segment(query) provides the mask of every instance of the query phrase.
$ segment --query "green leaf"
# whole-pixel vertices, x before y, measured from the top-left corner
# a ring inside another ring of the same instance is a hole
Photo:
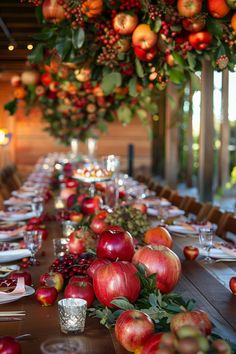
[[[77,49],[79,49],[83,46],[85,38],[85,33],[83,28],[80,28],[76,29],[72,29],[72,42],[73,46]]]
[[[46,29],[44,30],[40,33],[35,34],[31,37],[34,39],[39,40],[46,41],[52,38],[55,32],[54,33],[54,29],[53,29],[49,28],[51,29]]]
[[[28,56],[28,58],[31,63],[36,64],[40,63],[43,59],[44,48],[44,44],[40,43],[35,47],[35,48]]]
[[[159,304],[157,302],[157,298],[156,294],[152,293],[149,295],[149,302],[151,306],[155,307]]]
[[[129,107],[125,105],[121,105],[118,109],[117,111],[117,115],[120,122],[125,125],[129,124],[132,120],[133,116],[131,109]]]
[[[129,92],[130,96],[135,97],[138,95],[137,90],[137,77],[135,76],[131,78],[128,85],[129,89]]]
[[[136,70],[138,77],[143,78],[144,76],[144,71],[141,63],[139,59],[138,59],[136,56],[135,61]]]
[[[176,52],[173,52],[172,54],[174,58],[175,63],[182,67],[185,66],[185,62],[182,56]]]
[[[187,54],[187,59],[189,66],[192,71],[194,71],[196,64],[196,60],[194,55],[188,51]]]
[[[170,71],[170,80],[174,83],[178,84],[182,84],[185,80],[185,77],[184,72],[176,68],[172,68]]]
[[[62,60],[64,60],[70,51],[72,47],[72,43],[70,38],[68,37],[60,37],[57,42],[56,45],[56,49],[59,55],[61,56]]]
[[[158,33],[161,27],[162,23],[161,18],[158,17],[155,21],[155,23],[153,29],[154,32]]]
[[[216,21],[215,19],[208,17],[207,22],[207,30],[212,34],[215,36],[219,36],[221,37],[223,35],[224,29],[220,21]]]
[[[13,99],[15,100],[12,100],[4,105],[4,109],[8,111],[11,114],[9,115],[13,115],[16,112],[17,108],[17,99]]]
[[[190,73],[190,79],[193,91],[199,91],[201,87],[201,81],[200,77],[199,77],[195,74],[194,73]]]
[[[112,304],[117,306],[118,307],[123,310],[130,310],[134,309],[134,305],[129,302],[125,297],[119,296],[121,297],[117,297],[111,301]]]
[[[101,86],[106,96],[112,93],[116,87],[117,87],[121,86],[122,82],[122,77],[120,73],[118,72],[112,72],[103,76]]]
[[[146,110],[139,108],[141,109],[137,109],[136,112],[137,115],[142,123],[145,124],[148,122],[148,112]]]

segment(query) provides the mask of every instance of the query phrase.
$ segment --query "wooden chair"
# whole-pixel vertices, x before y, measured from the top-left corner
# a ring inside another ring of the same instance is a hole
[[[164,187],[163,188],[159,194],[160,199],[161,198],[165,198],[168,199],[171,195],[172,191],[168,186]]]
[[[158,196],[159,198],[160,194],[165,187],[159,184],[156,184],[154,191],[155,191],[157,197]]]
[[[186,196],[185,196],[180,204],[179,208],[187,212],[187,213],[189,212],[189,208],[192,202],[196,200],[195,199],[194,197]]]
[[[179,195],[177,192],[174,195],[173,193],[169,199],[170,202],[175,206],[180,207],[181,203],[182,204],[184,197]]]
[[[211,203],[204,203],[199,211],[199,212],[196,217],[196,220],[199,221],[206,221],[207,219],[207,215],[208,215],[210,211],[213,207]]]
[[[195,200],[191,200],[188,206],[188,213],[191,214],[198,215],[200,211],[203,206],[203,204]]]
[[[236,219],[231,212],[226,212],[224,213],[223,213],[219,221],[217,231],[216,229],[216,234],[222,237],[227,239],[227,231],[236,235]]]
[[[14,165],[11,165],[4,167],[2,171],[1,172],[1,180],[3,184],[4,185],[8,187],[10,191],[12,191],[20,188],[21,184],[21,182],[17,174],[16,166]]]

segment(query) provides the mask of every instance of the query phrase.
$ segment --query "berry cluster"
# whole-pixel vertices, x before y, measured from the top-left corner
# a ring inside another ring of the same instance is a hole
[[[84,27],[84,19],[81,10],[82,1],[80,0],[58,0],[58,4],[62,6],[63,6],[65,12],[64,13],[66,19],[68,19],[71,23],[73,28]]]
[[[142,5],[139,0],[121,0],[121,6],[120,4],[119,9],[120,11],[129,10],[127,11],[132,10],[137,11],[142,8]]]
[[[103,43],[107,48],[112,48],[114,44],[118,41],[120,37],[118,33],[116,33],[112,26],[111,22],[107,22],[106,24],[101,22],[99,30],[97,34],[97,39]]]
[[[26,1],[27,1],[35,6],[39,6],[42,5],[43,0],[20,0],[21,3],[25,2]]]
[[[102,47],[102,52],[98,55],[97,60],[97,64],[106,66],[112,69],[117,66],[117,51],[113,48]]]
[[[49,270],[54,272],[58,272],[62,274],[65,280],[67,280],[71,277],[75,275],[85,275],[87,272],[88,267],[90,266],[93,261],[95,257],[92,253],[86,252],[87,253],[82,253],[80,256],[71,254],[67,254],[63,256],[56,259],[52,264],[49,269]]]

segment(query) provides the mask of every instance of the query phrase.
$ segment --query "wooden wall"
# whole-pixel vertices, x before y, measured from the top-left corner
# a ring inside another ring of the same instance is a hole
[[[68,151],[69,149],[60,144],[53,138],[43,131],[44,126],[39,109],[35,109],[27,118],[22,110],[16,113],[15,117],[11,117],[3,109],[4,104],[12,98],[12,88],[10,84],[11,73],[0,75],[0,128],[7,128],[11,131],[13,135],[11,143],[4,151],[5,163],[10,160],[15,162],[20,170],[24,174],[28,174],[39,157],[49,152],[60,151]],[[135,170],[150,170],[151,162],[151,141],[148,136],[148,132],[146,128],[142,126],[139,120],[135,119],[129,126],[123,127],[119,122],[115,122],[110,125],[107,133],[101,136],[98,142],[97,155],[98,157],[103,155],[114,154],[121,156],[122,168],[125,172],[127,168],[127,158],[128,144],[134,144],[135,156],[134,166]],[[86,153],[86,145],[81,142],[80,147],[81,153]]]

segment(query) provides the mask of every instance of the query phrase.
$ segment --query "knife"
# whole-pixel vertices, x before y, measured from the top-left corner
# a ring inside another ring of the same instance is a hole
[[[9,317],[5,316],[7,317],[0,317],[0,322],[7,322],[20,321],[24,319],[21,317]]]

